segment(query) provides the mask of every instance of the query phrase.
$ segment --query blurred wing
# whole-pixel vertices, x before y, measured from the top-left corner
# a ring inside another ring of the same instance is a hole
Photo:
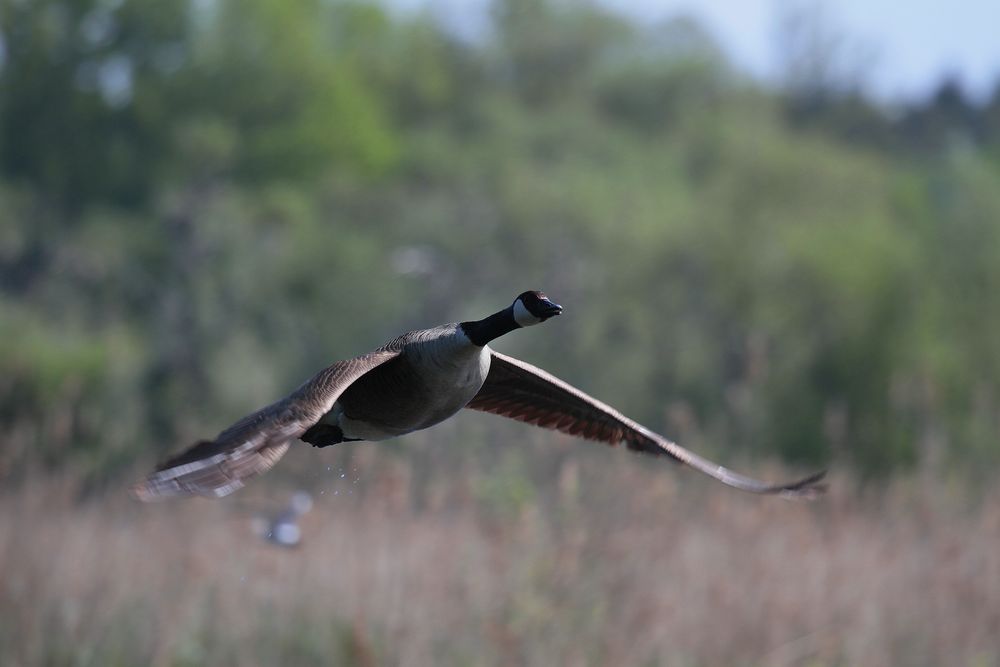
[[[493,351],[489,374],[481,390],[466,407],[507,417],[523,422],[614,445],[625,442],[629,449],[668,456],[730,486],[753,493],[811,497],[823,491],[822,485],[816,484],[825,476],[825,471],[791,483],[772,485],[736,473],[712,462],[680,446],[625,416],[614,408],[592,397],[541,369],[522,361]]]
[[[365,373],[399,355],[399,350],[382,349],[353,359],[338,362],[324,369],[288,396],[242,419],[222,432],[212,441],[202,441],[160,465],[154,472],[131,488],[132,493],[143,502],[175,496],[196,495],[223,497],[244,486],[246,480],[270,469],[284,455],[291,443],[328,412],[344,390]]]

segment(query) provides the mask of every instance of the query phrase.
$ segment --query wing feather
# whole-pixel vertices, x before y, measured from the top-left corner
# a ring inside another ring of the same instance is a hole
[[[195,495],[222,497],[242,487],[247,480],[272,468],[288,449],[292,441],[300,436],[326,413],[350,384],[372,369],[399,355],[399,348],[384,348],[352,359],[337,362],[322,370],[288,396],[245,417],[223,431],[213,440],[200,442],[161,464],[155,471],[132,487],[131,491],[139,500],[150,501],[174,496]]]
[[[492,351],[490,371],[481,390],[466,407],[557,430],[568,434],[613,445],[625,442],[629,449],[668,456],[725,484],[751,493],[783,495],[789,497],[813,497],[825,489],[819,482],[826,475],[824,471],[790,483],[770,484],[742,475],[706,459],[639,424],[617,410],[541,369],[523,361]]]

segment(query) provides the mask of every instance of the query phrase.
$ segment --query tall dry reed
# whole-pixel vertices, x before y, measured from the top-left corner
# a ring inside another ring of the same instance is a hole
[[[45,478],[2,493],[0,507],[0,665],[396,664],[401,665],[993,665],[1000,660],[1000,492],[973,500],[942,484],[899,483],[861,495],[849,479],[834,477],[830,497],[809,505],[749,496],[611,453],[564,460],[542,489],[475,466],[461,475],[432,478],[414,504],[415,473],[404,461],[334,476],[303,523],[304,544],[295,550],[280,550],[258,539],[249,525],[253,506],[285,495],[280,476],[223,501],[192,500],[142,507],[118,492],[80,500],[67,483]]]

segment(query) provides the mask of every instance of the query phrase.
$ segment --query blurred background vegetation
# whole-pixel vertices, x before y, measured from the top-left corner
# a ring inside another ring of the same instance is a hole
[[[0,476],[15,479],[30,466],[79,469],[97,482],[275,398],[333,359],[354,355],[406,329],[483,315],[529,286],[545,289],[567,306],[567,315],[551,330],[502,342],[658,428],[714,453],[768,455],[811,464],[833,460],[867,475],[920,466],[995,465],[1000,398],[1000,92],[975,104],[950,80],[929,99],[886,111],[837,73],[823,42],[786,21],[788,70],[783,90],[766,90],[737,75],[713,40],[691,19],[641,27],[587,3],[503,0],[491,6],[492,28],[478,40],[459,40],[429,14],[397,15],[368,2],[257,0],[29,0],[2,5],[3,63],[0,75],[0,411],[3,427]]]
[[[873,102],[802,21],[785,21],[786,76],[777,89],[748,80],[698,22],[682,18],[647,27],[585,2],[495,0],[488,27],[476,40],[457,36],[432,13],[398,13],[361,0],[0,0],[0,489],[71,480],[80,491],[61,511],[88,497],[105,498],[158,458],[282,395],[330,361],[362,353],[405,330],[488,315],[526,288],[543,289],[567,309],[543,330],[513,335],[497,347],[549,369],[689,447],[758,472],[766,460],[803,468],[831,464],[842,481],[931,476],[975,484],[995,477],[1000,449],[1000,90],[974,101],[949,78],[929,98],[888,105]],[[259,483],[319,488],[317,461],[355,472],[358,494],[380,499],[402,474],[411,500],[386,510],[403,517],[444,499],[484,513],[469,528],[486,549],[534,544],[541,567],[513,577],[508,634],[483,640],[505,647],[534,618],[526,612],[569,592],[547,589],[568,552],[590,564],[581,515],[614,532],[637,514],[616,505],[626,480],[653,485],[648,462],[474,414],[431,432],[370,448],[347,447],[288,462]],[[230,660],[230,646],[208,650],[194,627],[185,640],[194,657],[158,647],[159,665]],[[97,664],[142,664],[154,659],[139,635],[90,656]],[[949,663],[949,647],[966,647],[971,665],[996,643],[985,630],[936,645],[937,664]],[[916,664],[905,650],[867,653],[827,652],[831,664]],[[356,617],[332,641],[361,663]],[[564,503],[582,482],[592,504],[571,523]],[[683,664],[748,663],[735,636],[732,651]],[[73,626],[56,591],[54,612],[37,611],[36,622]],[[288,644],[324,662],[322,632]],[[520,526],[533,503],[545,508],[544,529]],[[462,662],[430,641],[425,664]],[[494,660],[503,665],[548,655],[522,648]],[[596,639],[605,612],[572,626]],[[24,649],[12,664],[30,664],[48,648]],[[34,599],[30,581],[3,601]],[[120,619],[146,608],[126,595]],[[579,593],[603,610],[604,588]],[[633,645],[636,659],[670,655]],[[11,541],[10,563],[32,563]],[[593,581],[618,581],[613,570],[594,570]],[[904,524],[919,538],[924,513]],[[600,481],[604,465],[631,466]],[[988,615],[964,628],[996,628]],[[915,632],[900,620],[900,647]],[[969,528],[995,535],[992,519]],[[212,609],[209,601],[192,596],[191,609]],[[717,510],[707,521],[737,521]]]

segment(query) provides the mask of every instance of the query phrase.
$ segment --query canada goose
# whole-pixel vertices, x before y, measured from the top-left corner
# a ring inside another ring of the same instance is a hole
[[[247,479],[270,469],[297,438],[320,448],[351,440],[380,440],[427,428],[467,407],[612,445],[624,442],[629,449],[668,456],[737,489],[754,493],[811,497],[822,491],[821,472],[791,483],[770,485],[728,470],[680,446],[623,415],[619,411],[533,365],[491,350],[487,343],[511,331],[543,322],[561,313],[562,307],[535,290],[519,294],[510,306],[483,319],[408,332],[369,353],[332,364],[315,375],[288,396],[236,422],[211,441],[201,441],[159,466],[157,470],[131,488],[135,496],[144,501],[182,495],[225,496],[242,487]]]

